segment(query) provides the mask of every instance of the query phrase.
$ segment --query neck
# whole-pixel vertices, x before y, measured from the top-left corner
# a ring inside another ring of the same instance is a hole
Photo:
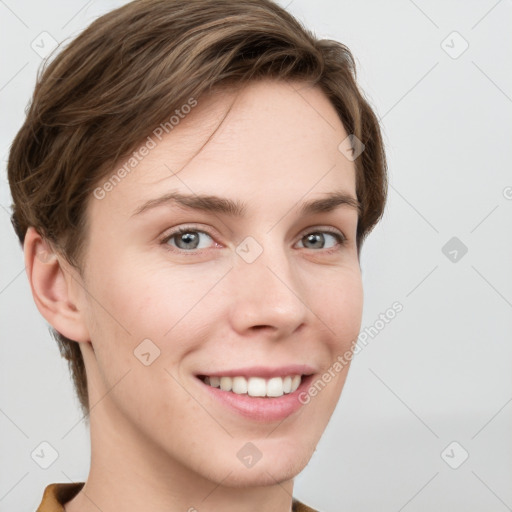
[[[91,433],[91,465],[89,475],[83,489],[63,508],[67,512],[112,512],[118,510],[125,512],[138,512],[142,510],[150,512],[212,512],[220,510],[224,512],[258,512],[262,510],[277,512],[292,512],[293,479],[278,482],[268,474],[263,485],[238,487],[232,471],[209,477],[173,458],[160,447],[153,445],[143,434],[127,421],[108,413],[104,407],[97,407],[91,415],[90,425]]]

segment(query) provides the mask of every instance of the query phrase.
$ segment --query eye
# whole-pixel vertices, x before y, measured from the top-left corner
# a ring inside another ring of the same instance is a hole
[[[208,247],[208,240],[213,241],[212,237],[205,232],[193,228],[183,227],[167,235],[162,242],[162,243],[170,245],[180,250],[186,251],[200,249],[204,249]],[[203,244],[201,244],[201,239],[203,239]]]
[[[173,231],[165,236],[161,243],[167,246],[168,249],[186,252],[192,252],[211,247],[214,241],[213,237],[206,232],[191,226],[184,226]],[[324,250],[331,252],[338,250],[348,242],[345,237],[341,232],[322,229],[324,230],[311,231],[304,234],[299,241],[299,248]]]
[[[345,244],[347,240],[342,234],[336,231],[325,230],[323,231],[322,230],[310,232],[303,236],[299,242],[303,244],[301,245],[306,248],[319,249],[330,249],[334,248],[338,245],[341,246]],[[326,248],[326,240],[328,244],[330,239],[335,241]]]

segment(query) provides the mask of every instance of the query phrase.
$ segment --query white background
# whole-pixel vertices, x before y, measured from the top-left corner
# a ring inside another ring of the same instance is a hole
[[[356,56],[360,84],[381,119],[389,163],[389,200],[384,219],[363,246],[362,261],[365,301],[362,329],[369,327],[397,300],[404,309],[363,348],[354,360],[340,403],[308,467],[296,479],[294,495],[320,511],[495,512],[512,510],[512,192],[512,84],[512,4],[510,0],[450,1],[433,0],[341,1],[280,1],[319,36],[336,39],[346,44]],[[35,511],[47,483],[86,480],[89,464],[89,436],[81,418],[66,365],[31,299],[20,248],[9,220],[10,198],[4,170],[10,143],[22,123],[41,59],[30,45],[44,30],[59,42],[75,36],[97,16],[126,2],[118,1],[55,1],[47,2],[0,0],[0,154],[2,167],[0,193],[1,272],[0,277],[0,511]],[[44,440],[58,450],[58,460],[45,471],[29,455]],[[454,236],[469,250],[454,263],[441,249]],[[457,470],[450,467],[440,454],[454,441],[445,458],[454,466],[466,451],[470,456]],[[464,46],[464,39],[470,47],[455,59]]]

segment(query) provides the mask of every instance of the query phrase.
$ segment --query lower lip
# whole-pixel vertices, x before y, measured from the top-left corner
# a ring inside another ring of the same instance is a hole
[[[204,383],[201,379],[197,378],[200,383],[211,396],[235,412],[254,421],[266,422],[270,422],[283,420],[298,410],[304,405],[299,399],[302,393],[306,392],[315,375],[311,375],[303,377],[299,386],[294,392],[277,397],[261,398],[263,397],[252,397],[246,394],[239,394],[229,391],[224,391]]]

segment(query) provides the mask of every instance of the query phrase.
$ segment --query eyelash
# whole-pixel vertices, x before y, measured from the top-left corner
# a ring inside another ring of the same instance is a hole
[[[195,255],[199,251],[203,251],[200,249],[196,249],[188,251],[182,250],[178,248],[170,246],[167,242],[173,238],[186,233],[194,232],[206,234],[208,236],[214,241],[214,237],[208,232],[193,226],[184,226],[186,227],[181,227],[165,235],[165,237],[161,240],[161,244],[168,250],[175,253]],[[316,230],[306,231],[301,234],[299,240],[302,240],[306,236],[310,234],[323,233],[327,233],[333,236],[338,243],[336,246],[328,249],[310,249],[315,252],[321,252],[329,254],[340,250],[348,243],[348,239],[341,233],[336,230],[329,228],[323,228]]]

